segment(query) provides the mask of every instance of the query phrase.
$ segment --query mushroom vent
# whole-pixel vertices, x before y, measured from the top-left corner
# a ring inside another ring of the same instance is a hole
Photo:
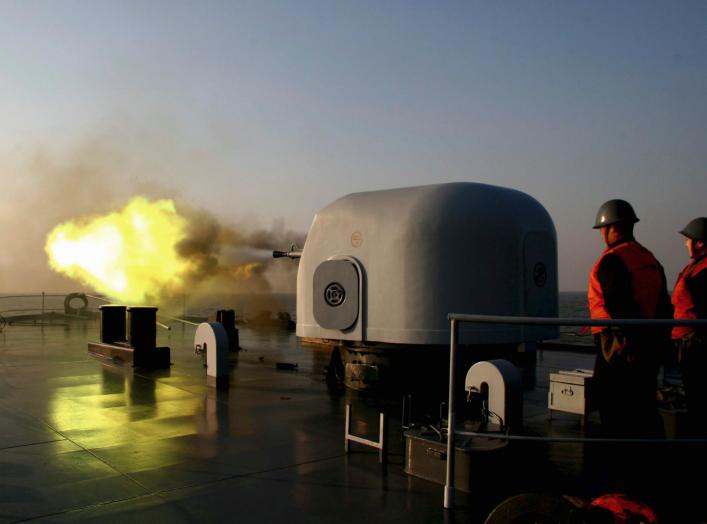
[[[331,329],[345,330],[353,326],[358,318],[359,308],[359,277],[357,269],[351,262],[344,260],[329,260],[321,263],[316,269],[313,277],[314,294],[314,315],[318,324],[324,328]]]

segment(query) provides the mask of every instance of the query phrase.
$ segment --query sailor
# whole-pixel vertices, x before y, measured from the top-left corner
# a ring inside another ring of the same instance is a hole
[[[690,221],[680,232],[686,239],[686,245],[691,262],[679,274],[673,293],[672,300],[675,309],[674,314],[675,319],[707,319],[707,218],[701,217]],[[690,431],[701,436],[707,435],[707,382],[704,378],[704,372],[707,361],[707,330],[678,326],[673,328],[672,335],[678,354],[678,360],[687,398],[688,422]]]
[[[670,345],[670,328],[622,327],[592,327],[598,356],[595,365],[595,392],[603,429],[610,436],[660,436],[663,432],[656,401],[657,377],[661,353]],[[639,319],[672,318],[672,310],[663,268],[650,251],[636,241],[633,234],[634,224],[639,220],[630,204],[623,200],[615,199],[604,203],[598,210],[594,229],[599,229],[606,248],[591,271],[588,294],[589,310],[592,319]]]

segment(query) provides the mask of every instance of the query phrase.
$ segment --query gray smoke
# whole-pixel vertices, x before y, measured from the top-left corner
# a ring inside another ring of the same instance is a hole
[[[302,246],[305,238],[304,234],[287,229],[283,219],[277,219],[269,229],[249,230],[245,227],[225,223],[203,210],[186,209],[178,204],[178,209],[187,219],[188,225],[187,237],[177,245],[178,254],[191,262],[191,270],[187,277],[188,287],[197,288],[199,292],[240,293],[291,293],[295,292],[297,264],[291,261],[273,260],[272,250],[287,248],[294,243]]]

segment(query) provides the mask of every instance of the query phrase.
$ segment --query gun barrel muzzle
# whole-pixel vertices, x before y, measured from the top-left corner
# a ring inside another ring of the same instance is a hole
[[[281,258],[286,257],[292,259],[298,259],[301,257],[302,253],[301,251],[284,251],[274,250],[272,254],[273,258]]]

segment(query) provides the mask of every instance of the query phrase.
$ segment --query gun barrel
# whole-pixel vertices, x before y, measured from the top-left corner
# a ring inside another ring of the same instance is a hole
[[[298,259],[301,257],[302,253],[301,251],[282,251],[274,250],[272,254],[273,258],[281,258],[286,257],[292,259]]]

